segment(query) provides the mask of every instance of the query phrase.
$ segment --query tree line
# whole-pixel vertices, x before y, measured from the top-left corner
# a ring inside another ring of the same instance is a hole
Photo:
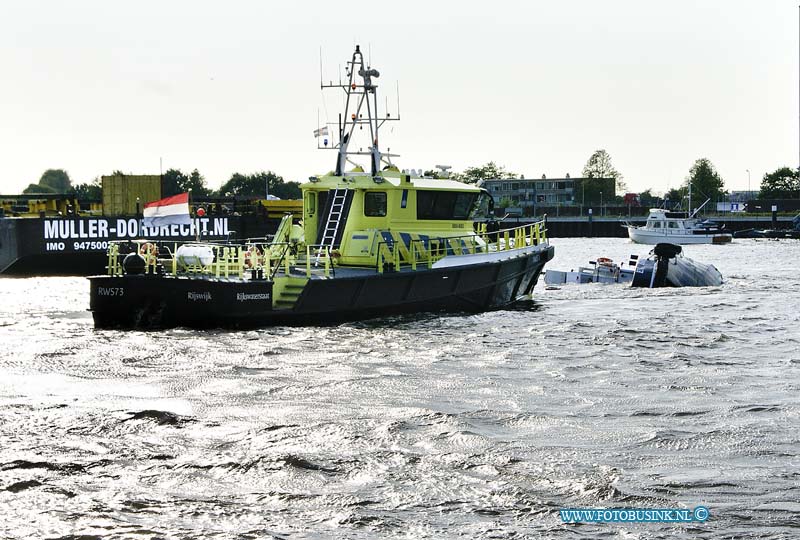
[[[271,171],[262,171],[250,174],[235,173],[215,191],[206,186],[204,177],[195,168],[188,176],[177,169],[169,169],[163,176],[162,193],[165,197],[191,190],[193,197],[252,197],[265,198],[269,195],[284,199],[299,199],[302,195],[299,182],[292,181],[286,182],[284,178]]]
[[[164,197],[191,190],[194,197],[266,197],[267,193],[282,199],[299,199],[301,195],[300,183],[286,180],[272,171],[262,171],[250,174],[235,173],[217,190],[210,189],[206,184],[205,178],[196,168],[187,174],[178,169],[169,169],[162,176],[162,193]],[[696,200],[708,198],[716,202],[724,199],[728,192],[725,188],[723,180],[709,159],[700,157],[694,162],[681,186],[670,190],[661,198],[656,196],[651,188],[638,194],[640,203],[644,205],[656,205],[666,202],[669,207],[680,205],[688,194],[689,184]],[[67,172],[62,169],[48,169],[41,176],[38,183],[31,184],[24,190],[23,194],[67,194],[82,200],[100,200],[102,196],[100,179],[96,178],[90,182],[73,184]],[[800,199],[800,168],[781,167],[764,175],[760,185],[758,199]],[[613,166],[609,153],[603,148],[592,153],[582,170],[583,176],[590,179],[614,179],[617,190],[616,198],[607,198],[609,204],[623,204],[622,192],[626,189],[623,175]],[[452,179],[472,184],[489,179],[516,179],[524,176],[507,170],[503,166],[491,161],[483,165],[470,167],[448,175]],[[589,200],[596,200],[598,185],[586,182],[584,195]],[[438,178],[442,174],[438,171],[428,170],[423,175]],[[115,170],[114,175],[124,173]]]
[[[162,196],[166,197],[191,190],[193,197],[204,198],[229,197],[252,197],[265,198],[267,194],[283,199],[301,199],[300,183],[292,181],[286,182],[282,177],[271,171],[262,171],[250,174],[234,173],[217,191],[209,188],[203,175],[196,169],[187,174],[178,169],[169,169],[162,176]],[[23,190],[23,194],[62,194],[74,196],[80,200],[102,200],[102,192],[100,178],[95,178],[92,182],[73,184],[67,172],[62,169],[48,169],[41,176],[38,183],[33,183]],[[114,171],[112,175],[125,175],[119,171]]]
[[[655,196],[652,187],[638,194],[641,205],[651,205],[656,206],[665,203],[670,207],[680,206],[688,194],[691,184],[693,199],[698,200],[710,199],[715,202],[724,200],[729,193],[725,188],[724,181],[710,160],[704,157],[698,159],[693,163],[681,185],[668,191],[661,197]],[[800,169],[781,167],[776,170],[765,174],[761,182],[757,198],[762,199],[800,199]],[[613,166],[609,153],[603,149],[599,149],[590,156],[582,171],[583,178],[594,179],[605,178],[614,179],[618,194],[612,199],[607,199],[609,204],[624,204],[623,194],[626,188],[623,175]],[[469,183],[474,183],[488,179],[516,179],[524,176],[509,171],[494,162],[489,162],[483,166],[467,167],[463,172],[451,174],[450,178]],[[585,200],[597,201],[596,191],[601,188],[601,183],[585,182]],[[438,171],[426,171],[426,176],[440,177]],[[508,201],[515,206],[519,201]]]
[[[690,170],[686,180],[680,188],[668,190],[663,199],[673,202],[680,202],[688,193],[688,186],[691,181],[693,197],[698,199],[709,198],[713,201],[723,200],[728,193],[724,186],[724,182],[710,161],[704,157],[696,161]],[[787,167],[781,167],[772,172],[765,173],[760,183],[758,190],[757,198],[762,200],[781,199],[800,199],[800,170]],[[651,190],[647,190],[639,196],[644,204],[646,196],[652,195]]]
[[[593,183],[591,179],[613,179],[617,193],[613,198],[606,194],[607,204],[624,204],[623,194],[627,188],[623,174],[613,166],[610,154],[603,148],[592,153],[582,170],[583,177],[590,180],[583,183],[581,199],[595,203],[600,199],[604,184],[598,181]],[[681,203],[690,183],[695,194],[699,197],[704,195],[718,201],[726,194],[723,182],[708,158],[701,158],[695,162],[681,187],[669,191],[664,198]],[[451,174],[450,178],[469,183],[475,183],[481,180],[492,179],[516,179],[525,177],[507,170],[493,161],[484,165],[466,168],[463,172]],[[653,204],[657,198],[652,193],[652,188],[638,195],[642,204]],[[426,171],[426,175],[438,176],[437,171]],[[507,200],[512,205],[517,206],[518,201]]]

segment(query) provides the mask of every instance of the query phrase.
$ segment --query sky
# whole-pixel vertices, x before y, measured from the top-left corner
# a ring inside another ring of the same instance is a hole
[[[75,184],[115,171],[158,175],[160,168],[198,169],[211,187],[217,187],[233,174],[271,170],[289,180],[301,181],[334,168],[335,153],[318,149],[313,133],[319,122],[336,121],[342,96],[320,92],[320,63],[325,80],[334,80],[358,43],[379,72],[379,105],[397,113],[398,87],[401,122],[386,124],[380,143],[401,156],[394,161],[401,168],[428,169],[444,163],[458,170],[492,161],[528,178],[578,176],[593,150],[606,149],[631,190],[663,192],[682,184],[696,158],[710,158],[729,190],[757,189],[763,175],[782,166],[799,166],[798,3],[780,0],[658,2],[637,0],[398,2],[137,1],[31,1],[0,4],[0,193],[18,193],[49,168],[65,168]]]

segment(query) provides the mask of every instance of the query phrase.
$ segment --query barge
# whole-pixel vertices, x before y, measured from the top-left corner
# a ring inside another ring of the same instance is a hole
[[[301,201],[234,198],[210,198],[197,200],[192,203],[192,223],[149,229],[144,226],[141,211],[136,208],[137,194],[145,202],[161,198],[161,175],[121,176],[103,177],[103,202],[88,203],[65,195],[0,195],[0,276],[91,275],[103,266],[110,243],[149,237],[156,240],[181,243],[194,241],[198,238],[217,242],[252,237],[264,237],[274,234],[285,211],[298,211]],[[139,190],[143,179],[149,180],[150,188],[145,194]],[[114,202],[123,195],[131,202],[124,204]]]

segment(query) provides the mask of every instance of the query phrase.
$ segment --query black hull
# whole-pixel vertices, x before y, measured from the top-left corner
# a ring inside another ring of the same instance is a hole
[[[104,268],[107,263],[108,258],[105,252],[98,252],[94,253],[75,253],[53,254],[47,253],[27,254],[13,260],[0,274],[4,277],[60,276],[87,276],[97,272],[98,268]]]
[[[144,276],[91,277],[91,308],[96,328],[160,328],[180,326],[195,327],[256,327],[280,324],[297,325],[328,323],[400,314],[426,312],[479,312],[502,308],[514,303],[520,296],[530,294],[546,262],[553,258],[554,248],[548,247],[543,250],[506,260],[449,268],[377,274],[365,276],[309,280],[292,309],[272,310],[272,281],[233,281]]]
[[[109,241],[119,241],[139,237],[130,233],[131,221],[139,221],[133,216],[112,217],[38,218],[0,218],[0,274],[12,276],[91,275],[104,267],[107,260],[106,252]],[[228,216],[211,216],[207,218],[205,240],[224,241],[228,239],[262,237],[274,233],[280,220],[258,215]],[[150,238],[169,244],[195,241],[195,236],[182,234],[178,231],[169,231],[169,235],[161,235]]]

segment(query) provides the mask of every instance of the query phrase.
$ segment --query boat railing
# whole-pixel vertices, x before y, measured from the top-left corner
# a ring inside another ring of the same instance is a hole
[[[469,235],[416,238],[385,241],[379,242],[376,258],[376,270],[380,273],[391,269],[398,270],[404,267],[416,270],[419,265],[431,268],[435,262],[445,257],[454,257],[484,253],[516,250],[547,243],[546,219],[537,222],[503,230],[491,232],[487,230],[486,224],[479,224],[477,232]]]
[[[119,255],[119,243],[115,242],[109,242],[107,250],[107,257],[108,259],[106,268],[108,276],[120,276],[123,274],[123,270]]]
[[[123,259],[130,253],[138,252],[145,261],[144,274],[195,275],[222,278],[243,278],[247,272],[270,279],[274,278],[278,272],[282,271],[287,275],[291,274],[293,265],[298,271],[297,264],[304,265],[307,277],[316,274],[328,277],[335,275],[334,263],[338,253],[329,246],[315,245],[306,246],[305,261],[299,260],[297,251],[298,245],[292,242],[268,242],[261,238],[257,241],[238,244],[222,243],[198,243],[197,245],[210,248],[213,252],[213,262],[203,265],[197,257],[192,264],[178,256],[178,245],[145,241],[133,242],[126,241],[110,242],[107,251],[107,273],[111,276],[120,276],[124,274]],[[119,247],[124,244],[136,246],[133,250],[122,252]],[[312,266],[312,260],[320,262]]]
[[[213,251],[213,260],[208,264],[202,264],[199,257],[195,257],[193,262],[179,259],[177,243],[169,244],[143,240],[133,242],[127,241],[109,242],[107,253],[107,273],[111,276],[119,276],[124,273],[123,260],[130,253],[138,253],[144,260],[143,274],[163,274],[168,273],[174,276],[179,274],[202,275],[217,277],[242,277],[250,270],[256,275],[271,276],[275,260],[278,253],[285,252],[284,245],[262,241],[236,244],[226,243],[198,243],[197,245],[209,248]],[[123,253],[119,247],[124,244],[136,246],[134,250]],[[166,257],[161,257],[164,250]]]
[[[107,273],[111,276],[120,276],[124,273],[123,262],[127,254],[137,252],[144,260],[143,274],[200,275],[219,278],[243,278],[249,271],[254,278],[273,279],[280,270],[289,275],[305,267],[306,277],[319,276],[330,277],[335,275],[335,268],[339,253],[328,245],[305,245],[305,254],[298,254],[298,244],[294,242],[269,242],[259,239],[259,241],[236,244],[203,242],[196,245],[212,249],[213,259],[209,264],[203,264],[200,257],[179,257],[177,243],[169,244],[146,240],[109,242],[107,253]],[[515,250],[547,243],[546,219],[537,222],[499,231],[489,231],[485,224],[479,224],[477,232],[466,235],[400,239],[378,242],[375,269],[380,273],[390,269],[398,270],[405,267],[415,270],[420,266],[431,268],[435,262],[443,258]],[[135,245],[135,249],[124,253],[119,249],[122,244]],[[161,256],[163,250],[168,257]]]
[[[305,266],[306,272],[306,277],[311,277],[313,272],[320,272],[326,277],[335,276],[334,263],[334,258],[338,256],[338,251],[332,250],[331,245],[313,244],[306,246]],[[314,262],[312,265],[312,259]]]
[[[496,231],[488,231],[487,223],[481,223],[478,227],[478,234],[482,237],[489,247],[490,251],[503,251],[511,249],[518,249],[524,247],[548,242],[547,235],[547,220],[545,215],[542,220],[532,223],[508,229]]]
[[[277,251],[278,255],[272,271],[267,273],[270,279],[274,279],[275,275],[280,271],[282,264],[284,267],[284,272],[288,275],[290,271],[291,259],[290,261],[291,247],[290,243],[284,243],[280,244],[272,244],[269,253],[273,253],[273,250]]]
[[[270,276],[272,271],[273,261],[273,246],[265,243],[252,243],[235,245],[217,244],[204,244],[212,249],[214,254],[213,261],[207,265],[197,262],[193,264],[181,261],[177,255],[177,245],[173,251],[173,256],[168,260],[171,264],[170,273],[174,276],[180,273],[212,276],[218,278],[242,278],[247,272],[251,272],[255,275]]]

